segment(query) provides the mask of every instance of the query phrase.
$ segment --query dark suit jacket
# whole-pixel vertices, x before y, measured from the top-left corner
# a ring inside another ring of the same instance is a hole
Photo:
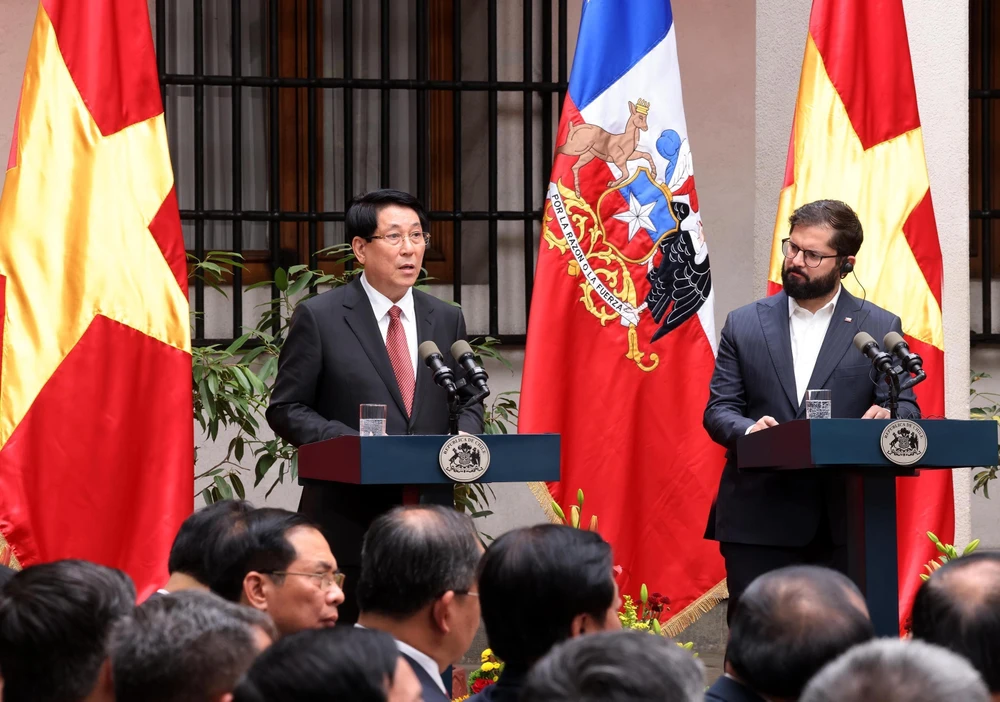
[[[446,695],[442,693],[440,687],[418,663],[405,653],[401,653],[413,670],[421,685],[422,689],[422,697],[424,702],[450,702],[450,696]]]
[[[758,695],[752,690],[741,683],[724,675],[717,679],[715,683],[705,692],[705,702],[764,702],[763,698]]]
[[[446,434],[448,430],[447,392],[435,384],[429,368],[418,363],[412,416],[407,417],[395,376],[370,303],[359,278],[348,284],[305,301],[297,305],[279,360],[277,379],[265,417],[275,433],[296,446],[344,435],[358,434],[360,404],[386,404],[388,434]],[[402,501],[399,486],[357,486],[338,484],[305,485],[300,510],[321,523],[339,565],[359,566],[361,538],[373,518]],[[418,342],[434,341],[459,378],[459,369],[448,351],[452,343],[467,336],[461,309],[418,290],[413,290]],[[480,403],[460,416],[460,428],[470,433],[482,433],[483,409]]]
[[[710,514],[705,537],[726,542],[787,547],[804,547],[816,535],[825,508],[834,544],[846,543],[846,484],[844,478],[812,472],[786,472],[779,474],[740,473],[736,466],[736,444],[750,426],[765,414],[782,423],[805,417],[805,403],[798,403],[791,348],[787,294],[782,292],[736,310],[729,314],[722,332],[715,369],[710,386],[710,397],[704,415],[704,425],[713,440],[729,449],[716,500]],[[854,335],[863,330],[880,342],[888,331],[902,332],[899,317],[868,302],[863,303],[842,289],[807,388],[832,390],[832,416],[836,418],[860,418],[872,404],[885,404],[889,398],[886,383],[874,384],[875,374],[869,359],[853,346]],[[919,410],[912,390],[901,392],[899,416],[919,417]]]

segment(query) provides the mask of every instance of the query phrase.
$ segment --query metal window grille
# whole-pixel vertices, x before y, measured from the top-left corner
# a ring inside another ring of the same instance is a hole
[[[995,12],[993,0],[973,0],[970,4],[970,182],[970,243],[971,277],[981,280],[981,320],[973,320],[971,344],[1000,343],[1000,333],[993,330],[993,304],[994,274],[1000,273],[1000,262],[994,249],[995,220],[1000,219],[1000,208],[995,207],[998,197],[993,171],[993,152],[1000,144],[997,133],[1000,122],[997,118],[996,102],[1000,97],[1000,90],[994,85],[996,64],[1000,61],[1000,45],[994,41],[998,16]],[[974,330],[981,323],[981,330]]]
[[[451,276],[453,300],[461,304],[463,223],[486,222],[488,281],[488,333],[507,344],[524,344],[525,334],[505,334],[500,322],[498,223],[523,221],[524,319],[530,306],[537,237],[558,116],[567,87],[567,0],[522,0],[520,23],[524,38],[540,37],[541,56],[536,55],[536,39],[522,40],[522,80],[498,80],[498,0],[414,0],[411,46],[415,49],[415,77],[391,77],[390,58],[394,40],[387,20],[378,27],[380,66],[378,77],[353,76],[357,0],[343,0],[337,30],[340,45],[332,49],[343,52],[342,75],[329,75],[317,63],[317,44],[322,29],[316,0],[260,0],[266,15],[265,45],[246,47],[241,34],[241,0],[228,2],[230,72],[221,74],[206,72],[205,10],[212,11],[213,0],[155,0],[155,28],[160,81],[165,107],[176,90],[194,98],[182,103],[193,110],[192,132],[182,136],[193,141],[193,182],[180,189],[182,174],[177,174],[182,224],[194,231],[189,250],[201,259],[206,255],[206,225],[215,222],[230,223],[232,252],[245,253],[245,226],[267,227],[268,250],[259,252],[268,270],[296,263],[318,264],[315,252],[329,241],[321,229],[328,223],[344,222],[345,211],[320,204],[321,129],[317,108],[325,91],[341,91],[343,111],[343,138],[345,154],[355,154],[353,120],[355,97],[377,91],[380,135],[378,160],[382,188],[389,186],[395,155],[390,146],[391,131],[400,127],[390,108],[390,94],[403,90],[415,96],[415,126],[416,195],[428,208],[433,232],[439,223],[451,223]],[[462,96],[473,93],[488,96],[487,123],[482,136],[489,208],[470,209],[463,204],[463,151],[457,138],[452,153],[432,153],[429,100],[442,93],[450,97],[454,133],[462,133]],[[226,88],[231,102],[231,208],[206,207],[206,150],[214,147],[206,141],[206,91]],[[520,209],[498,209],[498,98],[505,93],[523,96],[523,152],[514,157],[523,159],[524,186]],[[242,93],[251,89],[263,94],[267,105],[267,208],[244,207],[244,174]],[[281,92],[305,93],[306,202],[296,207],[281,206],[281,132],[294,126],[283,123],[279,103]],[[477,3],[487,14],[487,40],[480,50],[486,54],[486,80],[463,79],[462,13]],[[302,27],[306,43],[304,75],[285,75],[278,59],[288,48],[279,29],[279,14],[284,3],[293,3],[307,20]],[[451,79],[431,79],[429,47],[430,17],[433,4],[452,13]],[[193,15],[193,56],[182,57],[190,72],[168,71],[168,66],[178,64],[167,41],[167,30],[181,9]],[[431,159],[450,159],[453,176],[450,209],[431,209]],[[224,343],[226,339],[206,338],[204,283],[196,281],[191,298],[194,320],[194,344]],[[233,337],[244,328],[243,275],[236,270],[230,297]],[[307,228],[304,244],[289,250],[282,245],[281,225],[291,221]],[[246,75],[240,57],[246,50],[264,52],[262,75]],[[344,203],[357,194],[352,158],[341,164]],[[390,17],[390,0],[379,0],[380,20]],[[540,124],[540,153],[535,133]],[[166,121],[176,118],[167,108]]]

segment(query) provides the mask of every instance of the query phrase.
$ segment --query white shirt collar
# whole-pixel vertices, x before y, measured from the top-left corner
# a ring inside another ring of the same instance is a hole
[[[788,314],[791,318],[796,311],[799,310],[811,316],[818,315],[821,313],[832,315],[843,289],[843,285],[838,285],[837,292],[831,300],[813,314],[798,304],[797,301],[790,296],[788,298]]]
[[[445,688],[438,665],[431,657],[408,644],[395,638],[396,646],[400,652],[408,656],[418,664],[435,682],[441,691],[450,698],[450,695]],[[354,628],[367,628],[362,625],[356,623]]]
[[[388,313],[392,306],[398,306],[402,311],[402,315],[408,320],[415,320],[413,295],[412,288],[408,288],[403,297],[399,301],[394,303],[387,297],[372,286],[367,279],[363,271],[360,277],[362,286],[369,300],[375,316],[376,320],[379,320]]]

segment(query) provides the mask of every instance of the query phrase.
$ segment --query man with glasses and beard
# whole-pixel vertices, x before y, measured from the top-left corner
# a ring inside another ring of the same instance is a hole
[[[880,341],[888,331],[902,332],[898,316],[851,295],[840,283],[852,271],[863,240],[862,225],[853,210],[841,201],[821,200],[801,206],[791,215],[789,235],[782,243],[783,261],[782,273],[783,291],[729,313],[722,333],[703,424],[714,441],[728,448],[727,461],[706,530],[706,538],[719,541],[727,569],[730,619],[741,593],[759,574],[793,564],[823,565],[846,572],[846,486],[844,477],[794,470],[771,475],[738,472],[735,447],[741,436],[804,417],[806,389],[831,389],[833,418],[888,419],[888,387],[877,378],[869,360],[852,345],[855,334],[864,331]],[[900,393],[899,414],[902,418],[920,416],[912,389]]]

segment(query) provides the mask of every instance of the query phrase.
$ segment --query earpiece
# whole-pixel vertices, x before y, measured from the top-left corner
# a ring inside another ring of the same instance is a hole
[[[843,279],[854,270],[854,265],[850,261],[845,258],[840,267],[840,277]]]

